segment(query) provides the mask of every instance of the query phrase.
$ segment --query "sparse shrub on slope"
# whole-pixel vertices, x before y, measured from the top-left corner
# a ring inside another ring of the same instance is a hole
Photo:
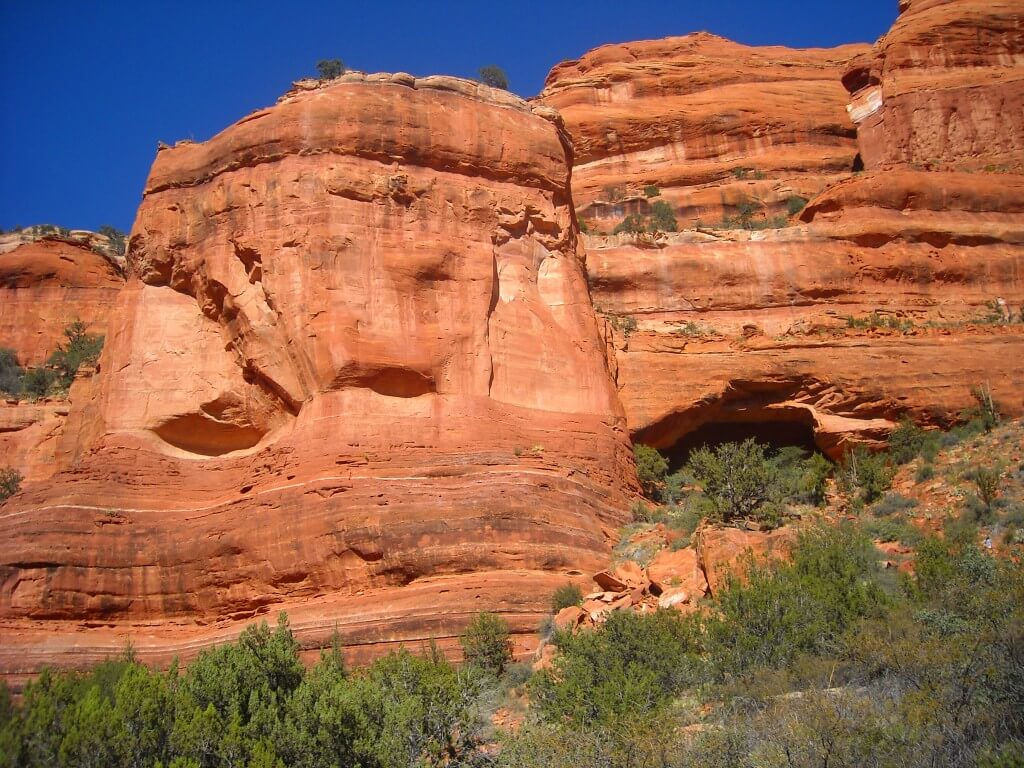
[[[664,487],[668,469],[668,463],[656,448],[637,443],[634,447],[634,455],[638,479],[644,494],[648,498],[654,500],[660,500],[662,491]]]
[[[512,660],[510,636],[508,624],[500,617],[493,613],[481,612],[474,619],[459,638],[466,662],[498,677]]]
[[[20,490],[23,477],[18,470],[8,467],[0,468],[0,503],[5,501]]]
[[[555,614],[567,607],[576,606],[580,605],[583,601],[583,593],[579,586],[572,584],[566,584],[556,590],[552,598],[552,610]]]
[[[767,506],[778,497],[778,469],[766,456],[764,447],[751,438],[739,443],[724,443],[713,449],[701,448],[693,452],[688,463],[689,471],[712,502],[721,520],[728,523],[741,518],[757,517],[764,514]]]

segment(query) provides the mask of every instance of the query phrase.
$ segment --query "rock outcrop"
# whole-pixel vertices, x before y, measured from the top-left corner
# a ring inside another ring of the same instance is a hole
[[[672,205],[682,226],[700,220],[707,224],[738,215],[747,206],[764,216],[787,215],[791,201],[807,199],[852,171],[857,151],[854,126],[846,111],[846,95],[839,80],[851,59],[868,51],[864,44],[828,49],[795,50],[783,47],[748,47],[704,32],[685,36],[599,47],[576,61],[563,62],[550,71],[541,100],[561,111],[574,142],[573,194],[577,209],[592,227],[609,232],[626,214],[647,214],[651,202],[644,189],[657,186],[661,199]]]
[[[399,75],[351,77],[325,87],[301,86],[273,107],[254,113],[204,144],[185,143],[158,152],[129,242],[130,278],[111,317],[99,371],[87,395],[74,400],[75,440],[62,474],[29,486],[0,510],[0,671],[29,674],[43,661],[84,664],[131,640],[143,661],[165,662],[237,633],[252,618],[286,609],[305,647],[317,647],[336,629],[355,655],[397,643],[451,637],[480,609],[499,610],[527,645],[554,589],[570,577],[597,568],[607,558],[609,532],[623,522],[635,484],[627,432],[588,291],[572,214],[566,141],[556,114],[473,82]]]
[[[893,27],[871,50],[852,61],[842,81],[851,94],[849,113],[857,126],[862,158],[868,169],[894,164],[913,164],[920,167],[1011,172],[1024,172],[1024,132],[1021,127],[1024,110],[1024,10],[1017,0],[900,0],[901,13]]]
[[[788,441],[807,437],[835,458],[852,442],[880,444],[897,419],[907,415],[923,423],[948,424],[972,403],[970,387],[988,382],[1010,416],[1021,412],[1024,282],[1024,180],[1012,171],[1024,131],[1017,102],[1024,64],[1019,11],[1009,3],[935,2],[910,2],[888,36],[844,67],[842,59],[856,51],[808,52],[743,48],[704,35],[601,48],[551,71],[544,101],[561,107],[578,149],[573,181],[584,207],[604,183],[627,184],[634,192],[659,181],[683,228],[693,212],[667,181],[692,177],[709,185],[728,176],[727,164],[714,165],[694,147],[726,145],[730,124],[736,109],[729,99],[703,102],[706,112],[691,107],[703,83],[746,82],[748,116],[757,104],[787,105],[786,97],[751,98],[750,87],[773,89],[776,75],[796,102],[813,97],[825,111],[792,111],[801,126],[823,126],[846,97],[834,91],[844,70],[861,136],[842,132],[847,160],[860,148],[870,169],[887,162],[886,168],[855,174],[813,160],[829,130],[793,134],[795,163],[829,186],[779,229],[763,229],[764,216],[733,222],[734,229],[694,227],[678,234],[587,237],[588,267],[594,303],[613,323],[620,392],[634,438],[667,450],[703,428]],[[737,142],[721,156],[732,163],[744,147],[760,147],[766,166],[744,158],[743,165],[764,171],[764,181],[731,179],[731,184],[774,184],[771,160],[779,144]],[[683,150],[663,129],[675,99],[690,105],[679,117],[708,116],[692,123]],[[856,78],[866,68],[877,75],[886,108],[867,118],[861,107],[868,86]],[[935,135],[952,109],[974,128],[938,143]],[[610,125],[636,152],[614,151],[603,128]],[[671,156],[672,174],[659,177],[647,171],[668,166],[635,160]],[[1008,109],[997,121],[984,118],[999,103]],[[645,95],[667,111],[643,109]],[[709,64],[689,71],[687,86],[683,63]],[[716,200],[729,200],[727,189],[715,187]],[[918,161],[926,156],[937,158],[927,171]],[[968,174],[960,163],[970,155],[973,164]],[[981,150],[988,134],[999,135]]]
[[[106,239],[86,232],[74,232],[74,236],[38,235],[28,232],[0,235],[0,348],[13,349],[21,365],[34,366],[41,365],[64,339],[63,330],[72,320],[80,320],[88,325],[91,332],[104,327],[118,291],[125,283],[119,264],[110,256],[100,252],[99,244]]]

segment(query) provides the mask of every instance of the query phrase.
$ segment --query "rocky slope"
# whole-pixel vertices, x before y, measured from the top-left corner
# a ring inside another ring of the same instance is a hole
[[[556,586],[606,559],[609,531],[623,521],[635,484],[627,432],[589,297],[572,217],[566,144],[555,113],[473,83],[449,79],[350,75],[326,88],[306,83],[274,107],[250,115],[204,144],[186,143],[158,152],[129,242],[131,277],[113,312],[98,376],[70,416],[79,419],[66,470],[48,482],[31,484],[0,511],[0,670],[28,674],[44,660],[81,663],[115,651],[129,635],[142,659],[163,662],[235,633],[254,616],[287,609],[303,642],[315,648],[337,628],[353,654],[399,642],[451,637],[481,608],[502,611],[527,643]]]
[[[850,174],[857,151],[854,126],[846,112],[846,95],[839,81],[849,60],[867,51],[867,46],[850,45],[834,49],[796,50],[780,47],[748,47],[704,32],[686,36],[600,47],[576,61],[562,62],[551,71],[539,100],[560,110],[575,143],[573,190],[576,207],[592,227],[609,232],[625,214],[648,212],[650,200],[644,194],[645,186],[658,186],[662,198],[673,205],[681,222],[714,222],[736,214],[743,204],[754,204],[769,217],[786,212],[789,198],[809,198],[833,180]]]

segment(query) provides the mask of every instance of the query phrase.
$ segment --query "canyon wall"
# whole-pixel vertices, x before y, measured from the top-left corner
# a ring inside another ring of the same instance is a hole
[[[704,32],[685,36],[599,47],[575,61],[563,62],[551,70],[539,100],[561,111],[574,142],[573,194],[576,207],[590,228],[609,232],[625,214],[648,213],[651,202],[644,189],[655,186],[686,227],[698,220],[708,225],[738,213],[743,206],[755,206],[762,215],[773,216],[788,212],[789,200],[808,199],[834,180],[851,174],[857,152],[855,127],[846,112],[846,95],[840,80],[849,60],[867,51],[867,46],[852,45],[831,49],[796,50],[782,47],[749,47]]]
[[[677,55],[681,61],[719,41],[704,35],[653,43],[604,47],[552,70],[543,98],[553,104],[561,99],[578,151],[574,186],[581,189],[597,168],[618,169],[615,183],[636,190],[649,183],[662,183],[661,197],[671,202],[682,232],[586,237],[593,303],[613,324],[620,392],[634,438],[667,450],[704,425],[720,428],[736,423],[808,430],[819,447],[836,457],[853,441],[879,445],[898,418],[909,416],[924,424],[948,425],[973,403],[971,387],[989,384],[1009,416],[1024,412],[1022,376],[1024,281],[1024,182],[1013,155],[1024,136],[1021,120],[988,119],[997,105],[1013,108],[1024,68],[1019,11],[1007,4],[906,2],[891,32],[870,51],[801,52],[775,48],[747,49],[742,61],[755,61],[766,82],[794,61],[819,60],[820,75],[842,80],[854,93],[838,93],[797,76],[786,87],[838,110],[840,98],[863,133],[845,147],[849,160],[859,147],[869,171],[851,173],[838,167],[806,207],[770,227],[765,214],[723,226],[692,226],[690,205],[666,186],[708,166],[705,157],[677,150],[675,139],[661,132],[665,115],[636,110],[628,135],[649,137],[646,157],[671,154],[679,170],[658,178],[663,165],[628,162],[628,152],[607,163],[595,162],[606,125],[617,125],[626,104],[652,87],[647,59],[656,58],[663,79]],[[864,68],[900,82],[890,106],[885,77],[871,99],[883,99],[870,121],[862,112]],[[710,77],[729,77],[724,65],[674,73],[677,92],[705,92]],[[726,156],[734,166],[754,168],[771,156],[766,143],[736,141]],[[935,135],[945,111],[954,110],[972,130],[939,143]],[[687,146],[724,145],[723,134],[708,120]],[[768,132],[780,123],[763,115],[754,117],[746,135]],[[916,106],[934,105],[922,125],[906,123]],[[749,104],[786,104],[765,84],[773,99],[747,93]],[[729,180],[719,164],[720,185],[767,184],[772,181]],[[927,169],[913,159],[928,155],[946,160]],[[823,144],[800,136],[797,144],[810,152]],[[891,161],[882,168],[879,147],[892,147]],[[983,44],[993,29],[1001,43],[993,49]],[[970,169],[956,166],[967,155],[977,157]],[[807,125],[824,124],[812,109]],[[749,106],[748,115],[776,107]],[[911,79],[896,63],[917,73]],[[728,186],[714,192],[724,201]],[[857,53],[844,69],[841,59]],[[822,170],[806,157],[806,168]]]
[[[1021,173],[1024,169],[1024,132],[1021,127],[1024,110],[1024,10],[1018,0],[900,0],[900,15],[890,32],[869,52],[856,57],[842,79],[851,96],[849,112],[856,125],[864,165],[870,169],[897,163],[920,167]]]
[[[60,474],[27,487],[0,509],[0,669],[13,677],[33,672],[41,662],[84,663],[114,652],[130,637],[141,660],[163,663],[235,634],[253,618],[287,609],[305,647],[320,647],[336,629],[353,654],[454,636],[478,610],[499,610],[527,646],[555,588],[605,563],[612,532],[624,521],[635,486],[628,435],[589,295],[572,213],[566,140],[556,113],[478,84],[446,78],[349,75],[325,87],[310,82],[203,144],[184,143],[158,152],[129,242],[130,277],[112,312],[98,374],[74,404],[75,438]]]

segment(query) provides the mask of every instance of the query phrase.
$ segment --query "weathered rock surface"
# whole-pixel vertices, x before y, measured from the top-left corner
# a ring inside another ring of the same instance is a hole
[[[92,333],[104,327],[116,296],[124,282],[119,266],[109,257],[102,255],[89,247],[91,241],[51,236],[38,237],[30,234],[10,233],[0,236],[0,348],[14,349],[20,365],[41,365],[64,339],[63,331],[68,323],[77,319],[86,323]]]
[[[850,115],[857,125],[862,158],[867,168],[909,163],[930,167],[1021,172],[1024,168],[1024,132],[1021,127],[1024,110],[1024,13],[1018,0],[903,0],[900,4],[901,13],[890,32],[851,63],[842,81],[851,94]]]
[[[1015,173],[1024,136],[1019,99],[1024,66],[1020,11],[1013,3],[909,2],[890,34],[850,65],[845,85],[854,91],[850,113],[862,129],[858,141],[868,166],[886,169],[843,177],[837,170],[789,228],[755,231],[699,228],[676,234],[587,238],[588,268],[594,302],[621,330],[614,333],[620,392],[635,439],[666,449],[704,425],[761,425],[764,434],[809,430],[819,447],[837,457],[850,442],[879,443],[897,419],[907,414],[921,422],[947,424],[972,403],[970,387],[988,382],[1010,416],[1023,412],[1022,373],[1024,282],[1024,177]],[[668,80],[673,56],[705,55],[711,46],[729,50],[723,41],[693,37],[599,49],[552,72],[545,98],[554,105],[561,98],[567,125],[580,146],[573,184],[585,185],[596,167],[636,174],[634,185],[655,182],[634,162],[600,163],[593,158],[615,155],[602,137],[603,126],[631,125],[617,133],[661,142],[665,114],[645,111],[631,89],[660,94],[643,76],[649,59],[658,59],[661,80]],[[818,58],[791,71],[818,74],[785,78],[795,94],[818,94],[816,81],[848,48],[828,53],[790,53]],[[672,157],[680,179],[707,168],[706,158],[689,150]],[[869,117],[861,108],[868,84],[856,81],[862,71],[877,72],[875,97],[886,104]],[[695,125],[693,145],[718,143],[729,133],[708,121]],[[775,60],[781,65],[789,54],[764,50],[755,61],[768,89]],[[728,82],[729,60],[707,77]],[[729,113],[730,101],[708,105],[709,114]],[[629,121],[623,116],[625,103],[637,107]],[[821,146],[802,135],[799,147]],[[986,168],[995,173],[965,173],[967,169]],[[750,104],[785,100],[749,98]],[[807,170],[822,167],[804,159]]]
[[[972,402],[969,388],[988,381],[1011,416],[1022,412],[1024,328],[1019,321],[1024,302],[1024,178],[892,171],[865,174],[833,186],[806,208],[803,226],[764,232],[722,231],[690,232],[661,237],[642,248],[627,238],[588,238],[588,263],[595,305],[614,315],[635,317],[639,331],[617,335],[618,379],[630,426],[639,440],[665,449],[705,423],[797,423],[812,429],[818,446],[835,457],[849,440],[873,442],[884,438],[893,421],[906,413],[921,422],[946,424]]]
[[[698,219],[708,224],[736,214],[742,205],[752,205],[763,215],[786,214],[790,197],[810,198],[832,181],[850,174],[857,151],[854,126],[845,109],[847,100],[840,79],[850,60],[869,49],[862,44],[829,49],[796,50],[783,47],[748,47],[704,32],[685,36],[599,47],[576,61],[563,62],[551,70],[540,100],[560,110],[575,145],[573,188],[576,208],[599,229],[608,231],[627,214],[648,212],[650,201],[644,196],[644,186],[657,186],[684,226]]]
[[[527,642],[553,591],[570,577],[599,568],[635,488],[627,432],[589,296],[572,219],[566,147],[555,114],[484,87],[447,78],[365,79],[296,91],[274,107],[249,116],[204,144],[185,143],[158,153],[130,240],[131,279],[118,298],[94,387],[74,405],[76,445],[67,448],[70,467],[47,482],[33,483],[0,510],[0,671],[26,675],[46,660],[79,664],[116,651],[127,635],[146,662],[193,656],[205,644],[229,637],[255,616],[289,610],[302,643],[313,648],[336,627],[355,654],[396,643],[451,637],[480,609],[500,610]]]

